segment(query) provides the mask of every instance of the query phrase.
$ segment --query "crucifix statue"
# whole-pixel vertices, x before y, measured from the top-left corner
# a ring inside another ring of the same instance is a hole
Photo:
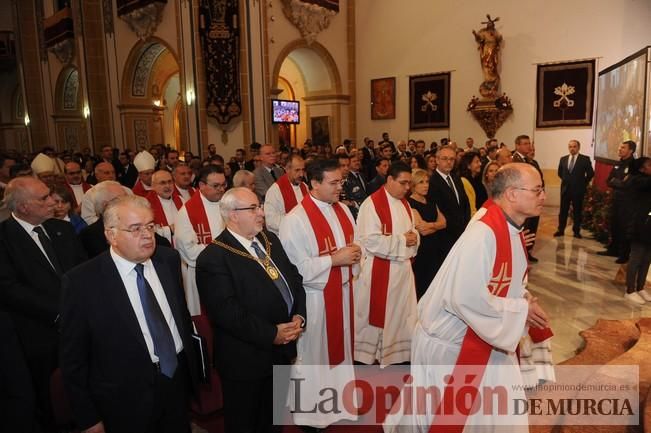
[[[498,70],[500,46],[502,42],[502,35],[496,30],[495,24],[500,18],[491,19],[490,15],[487,16],[488,21],[481,23],[486,25],[477,32],[473,30],[473,34],[478,45],[482,70],[484,76],[484,80],[480,86],[480,94],[486,98],[496,98],[498,94],[499,90],[500,79]]]

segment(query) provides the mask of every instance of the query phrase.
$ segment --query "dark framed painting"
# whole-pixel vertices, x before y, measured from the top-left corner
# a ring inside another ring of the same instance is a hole
[[[371,80],[371,119],[374,120],[395,119],[396,115],[395,108],[395,97],[396,81],[395,77],[388,77]]]
[[[410,130],[427,129],[445,129],[449,128],[450,95],[450,79],[451,75],[448,71],[447,73],[442,73],[414,76],[410,76],[409,80],[410,98]]]
[[[311,137],[313,145],[330,145],[329,116],[316,116],[316,117],[310,117]]]
[[[594,131],[595,159],[609,163],[619,160],[617,148],[623,141],[630,140],[636,142],[638,147],[637,155],[641,155],[644,148],[645,114],[645,106],[647,95],[647,60],[649,56],[649,48],[647,47],[600,72],[598,79],[598,100],[596,114],[596,123]]]
[[[595,59],[583,61],[538,65],[537,74],[537,103],[536,128],[579,126],[592,126],[593,118],[595,79]]]

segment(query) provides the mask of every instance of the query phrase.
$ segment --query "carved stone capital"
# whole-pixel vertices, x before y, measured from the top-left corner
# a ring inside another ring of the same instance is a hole
[[[49,48],[49,51],[53,53],[60,62],[64,65],[66,65],[70,63],[74,57],[75,53],[75,44],[74,39],[69,38],[62,41]]]
[[[154,2],[125,14],[120,16],[129,26],[132,31],[137,35],[140,40],[145,40],[152,36],[156,30],[162,19],[165,3]]]
[[[336,12],[314,4],[305,3],[299,0],[283,0],[283,11],[286,16],[298,29],[304,39],[309,44],[315,41],[318,34],[329,26],[331,20],[336,14]]]

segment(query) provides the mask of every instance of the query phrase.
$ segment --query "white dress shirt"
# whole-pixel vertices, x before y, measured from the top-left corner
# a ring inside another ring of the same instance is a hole
[[[36,244],[52,267],[55,271],[56,269],[50,260],[41,243],[37,233],[33,231],[36,226],[33,225],[19,218],[12,211],[12,216],[27,233],[32,239]],[[41,225],[37,227],[41,227],[48,238],[52,239],[51,238],[46,229]]]
[[[443,179],[447,186],[448,182],[447,181],[448,176],[449,177],[452,184],[453,190],[455,194],[457,201],[457,203],[460,203],[459,196],[459,194],[456,188],[456,186],[452,177],[451,174],[446,174],[442,172],[437,168],[436,171]]]
[[[146,321],[136,281],[137,275],[135,269],[136,263],[127,260],[118,255],[111,246],[110,253],[126,289],[128,297],[137,319],[145,340],[152,362],[158,362],[159,358],[155,355],[153,341]],[[174,319],[166,296],[153,264],[149,258],[143,263],[144,267],[144,276],[150,285],[172,335],[177,353],[183,350],[183,344]]]

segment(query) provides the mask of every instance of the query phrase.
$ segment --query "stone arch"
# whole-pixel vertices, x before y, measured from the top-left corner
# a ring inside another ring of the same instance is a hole
[[[82,94],[79,77],[79,71],[73,66],[69,66],[61,70],[57,79],[55,97],[55,111],[59,113],[78,114],[82,114]]]
[[[152,37],[144,41],[139,41],[132,47],[124,67],[122,76],[120,113],[125,133],[125,143],[127,147],[139,150],[155,144],[169,144],[173,148],[183,150],[188,146],[186,122],[179,121],[185,114],[185,105],[179,110],[177,106],[178,95],[169,95],[170,83],[173,83],[174,92],[180,95],[181,71],[178,57],[169,44],[160,38]],[[174,130],[175,125],[180,125],[181,131]]]
[[[287,44],[279,53],[274,63],[271,78],[269,99],[275,98],[282,90],[280,84],[284,74],[292,70],[297,83],[301,83],[294,88],[300,96],[294,98],[301,101],[300,125],[290,125],[293,144],[300,146],[307,138],[313,138],[311,125],[314,117],[320,117],[320,125],[327,124],[327,137],[323,142],[328,142],[331,146],[342,141],[342,127],[343,107],[349,105],[350,99],[348,95],[343,94],[343,81],[338,67],[330,52],[323,45],[316,41],[309,44],[303,39],[298,39]],[[280,143],[287,135],[285,130],[286,125],[273,125],[269,127],[271,143]],[[298,91],[301,87],[305,87],[303,92]]]
[[[127,59],[123,70],[121,91],[122,101],[124,103],[135,100],[152,98],[152,84],[153,72],[163,64],[169,64],[173,63],[172,71],[166,78],[181,70],[177,55],[168,43],[161,39],[156,37],[152,37],[144,41],[138,41],[132,48]],[[164,83],[159,84],[161,87]]]
[[[320,66],[326,71],[331,84],[328,93],[342,94],[342,79],[336,64],[331,54],[324,46],[317,42],[308,45],[304,39],[298,39],[287,44],[279,54],[274,65],[272,76],[271,89],[276,86],[282,65],[287,58],[292,56],[293,60],[303,72],[308,90],[308,94],[319,90],[317,85],[317,90],[311,90],[310,85],[314,86],[313,77],[309,72],[310,69],[315,69]],[[292,55],[293,53],[299,55]]]

